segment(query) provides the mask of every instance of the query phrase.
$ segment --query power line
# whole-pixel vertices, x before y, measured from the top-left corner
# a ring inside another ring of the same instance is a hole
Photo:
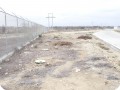
[[[50,29],[50,26],[53,30],[53,26],[54,22],[53,19],[55,18],[53,14],[54,13],[48,13],[48,17],[45,18],[48,18],[48,29]],[[50,20],[50,19],[52,19],[52,26]]]

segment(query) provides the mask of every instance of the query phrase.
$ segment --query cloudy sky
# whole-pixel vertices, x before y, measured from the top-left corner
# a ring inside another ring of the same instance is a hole
[[[33,21],[47,26],[47,17],[46,19],[48,13],[54,13],[54,15],[56,18],[54,20],[54,25],[57,26],[71,26],[88,25],[116,25],[114,26],[120,25],[120,0],[0,0],[0,6],[6,10],[6,11],[10,13],[13,12],[17,15],[21,16],[25,18],[27,18]]]

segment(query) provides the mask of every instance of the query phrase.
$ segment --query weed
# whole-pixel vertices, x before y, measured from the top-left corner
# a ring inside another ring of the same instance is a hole
[[[72,46],[73,43],[65,41],[60,41],[53,44],[55,46]]]
[[[82,39],[87,40],[88,39],[92,39],[92,37],[90,36],[80,36],[76,39]]]
[[[103,49],[105,50],[109,50],[109,48],[104,46],[104,44],[100,43],[98,43],[98,46]]]

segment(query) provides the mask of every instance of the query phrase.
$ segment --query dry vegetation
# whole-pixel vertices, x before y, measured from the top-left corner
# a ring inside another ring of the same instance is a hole
[[[74,44],[72,42],[64,41],[60,41],[56,42],[52,45],[57,46],[72,46]]]
[[[78,39],[82,39],[87,40],[88,39],[92,39],[92,37],[90,36],[79,36]]]
[[[98,46],[103,49],[105,50],[109,50],[109,48],[104,46],[104,44],[100,43],[98,43]]]
[[[60,31],[58,32],[56,31],[44,34],[39,38],[23,49],[15,54],[10,58],[0,65],[0,85],[7,90],[114,90],[119,86],[120,78],[120,53],[111,48],[103,42],[91,35],[95,32],[97,32],[92,30],[87,31]],[[35,63],[35,61],[39,59],[45,61],[45,62],[41,64]]]

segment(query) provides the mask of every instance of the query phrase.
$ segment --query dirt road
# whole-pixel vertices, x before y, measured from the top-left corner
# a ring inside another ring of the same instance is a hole
[[[47,33],[42,35],[42,37],[33,42],[29,45],[24,48],[20,51],[16,51],[16,52],[11,58],[6,60],[5,62],[0,65],[0,85],[6,90],[115,90],[120,84],[120,52],[113,49],[109,46],[92,35],[93,33],[98,31],[89,30],[91,31],[59,31],[55,31]],[[35,61],[36,59],[39,59],[47,61],[43,64],[36,64]]]

